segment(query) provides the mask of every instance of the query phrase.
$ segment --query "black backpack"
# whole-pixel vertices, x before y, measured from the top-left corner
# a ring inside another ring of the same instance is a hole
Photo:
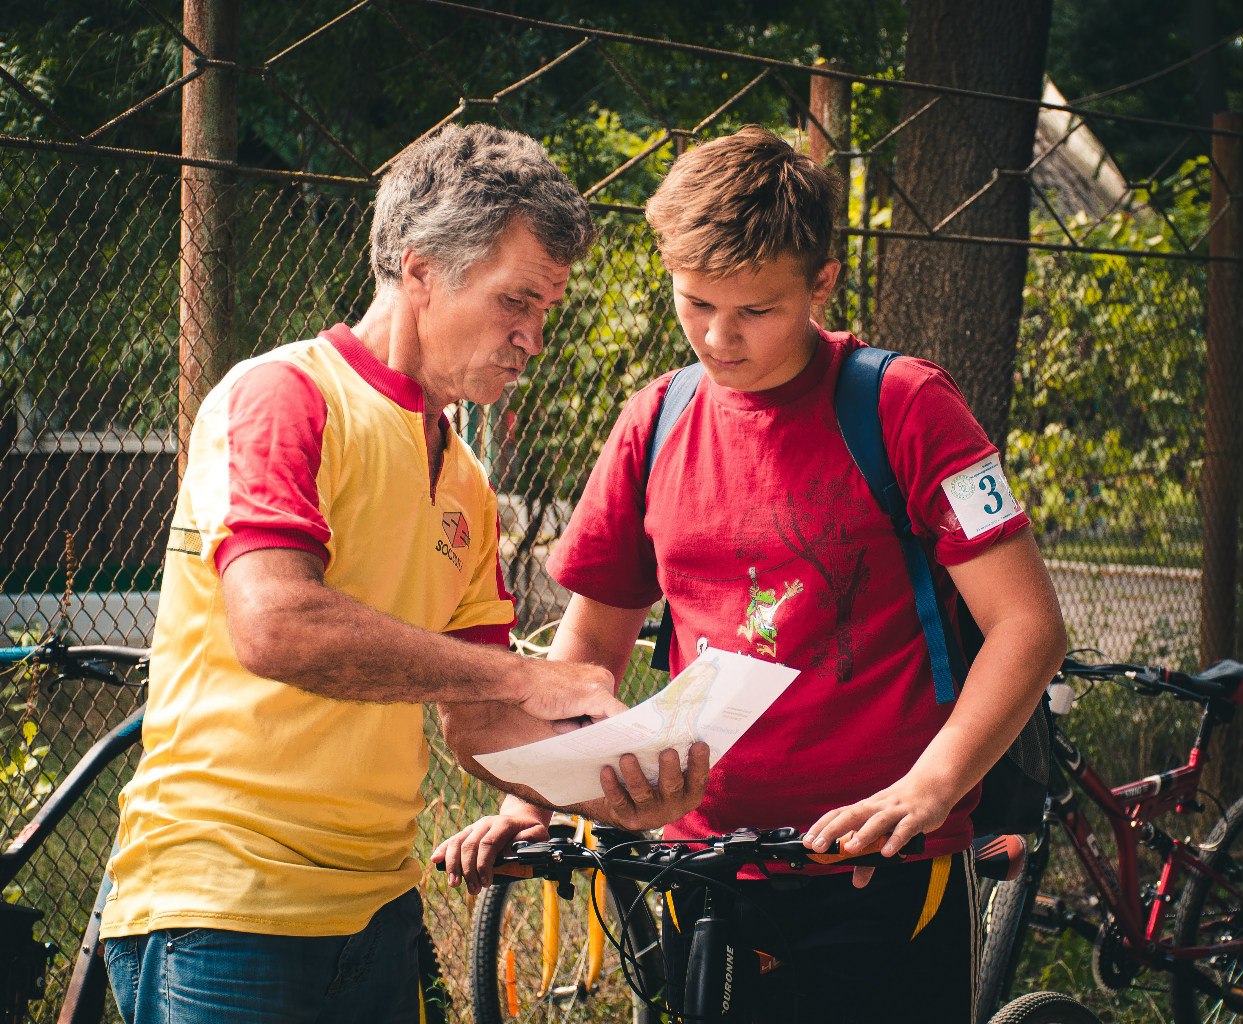
[[[867,346],[850,352],[843,362],[834,397],[837,420],[848,450],[882,510],[889,516],[901,547],[915,594],[917,610],[928,648],[938,704],[953,701],[984,638],[963,602],[958,603],[958,633],[950,628],[947,614],[934,585],[928,555],[920,539],[913,534],[906,506],[884,446],[879,417],[880,385],[887,367],[899,354]],[[981,799],[971,816],[976,835],[1037,832],[1041,822],[1049,775],[1049,734],[1046,696],[1012,745],[983,779]],[[646,468],[648,474],[672,427],[691,400],[703,374],[702,364],[696,363],[675,372],[659,408],[647,451]],[[652,667],[667,671],[673,624],[667,601],[651,662]]]

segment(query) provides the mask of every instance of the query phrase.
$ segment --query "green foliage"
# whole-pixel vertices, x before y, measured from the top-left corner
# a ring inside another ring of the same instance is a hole
[[[30,716],[31,695],[37,692],[45,667],[20,663],[0,673],[0,789],[3,793],[0,827],[5,837],[12,838],[16,829],[51,791],[55,782],[43,764],[50,747],[41,737],[38,725]],[[42,639],[43,629],[10,631],[9,638],[16,646],[34,646]],[[20,887],[11,884],[2,895],[6,901],[12,902],[20,896]]]
[[[1206,128],[1214,111],[1239,110],[1243,101],[1243,47],[1239,41],[1240,18],[1237,0],[1200,0],[1193,16],[1185,6],[1152,3],[1148,0],[1054,0],[1046,70],[1070,103],[1103,113],[1168,122],[1137,130],[1134,123],[1094,117],[1089,123],[1132,181],[1162,175],[1173,154],[1206,153],[1210,144],[1207,133],[1190,133],[1177,125],[1195,120]],[[1235,40],[1215,47],[1232,32]],[[1153,62],[1154,47],[1159,48],[1160,59]],[[1130,88],[1117,88],[1125,83],[1136,83]]]
[[[171,426],[171,412],[163,402],[176,383],[177,212],[175,175],[153,179],[140,171],[60,161],[43,154],[7,152],[0,178],[0,212],[13,232],[0,247],[0,409],[12,410],[24,399],[39,407],[53,429],[100,430],[112,425],[141,434]]]
[[[1071,549],[1087,538],[1120,549],[1108,557],[1135,561],[1125,550],[1148,552],[1150,562],[1198,565],[1196,492],[1202,461],[1202,418],[1205,368],[1204,319],[1205,267],[1182,261],[1032,252],[1025,294],[1025,306],[1007,460],[1019,497],[1048,544]],[[1167,212],[1114,213],[1095,231],[1087,244],[1151,252],[1171,250],[1174,231],[1194,238],[1203,228],[1203,209],[1186,188]],[[1195,165],[1187,165],[1177,179],[1194,180]]]

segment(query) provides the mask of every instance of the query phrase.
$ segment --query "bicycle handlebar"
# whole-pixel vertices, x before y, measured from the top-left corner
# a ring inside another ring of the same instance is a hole
[[[1147,695],[1170,693],[1179,699],[1190,700],[1202,703],[1218,699],[1229,701],[1237,700],[1243,675],[1243,664],[1230,660],[1219,661],[1200,674],[1189,674],[1165,667],[1126,663],[1087,664],[1072,657],[1066,657],[1058,675],[1089,679],[1107,679],[1121,681],[1140,694]]]
[[[671,841],[637,838],[632,834],[601,827],[595,831],[600,845],[593,849],[573,839],[559,838],[530,843],[518,842],[496,862],[493,874],[519,878],[540,877],[558,880],[574,870],[597,869],[625,878],[648,882],[667,873],[726,874],[746,865],[782,864],[796,870],[812,865],[871,866],[903,860],[924,851],[924,835],[918,835],[891,859],[879,854],[885,839],[854,855],[843,853],[837,840],[822,854],[804,847],[800,832],[792,827],[769,830],[740,829],[730,834],[691,840]],[[608,840],[625,836],[607,846]]]
[[[93,645],[69,646],[56,637],[38,645],[6,647],[0,648],[0,666],[25,663],[53,666],[59,670],[62,678],[83,677],[117,685],[135,685],[131,682],[113,671],[111,666],[120,665],[132,667],[145,665],[149,661],[150,649],[111,645]]]

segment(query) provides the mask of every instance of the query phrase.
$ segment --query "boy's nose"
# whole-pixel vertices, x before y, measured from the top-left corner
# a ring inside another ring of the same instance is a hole
[[[710,319],[704,339],[710,344],[726,345],[733,340],[736,335],[736,327],[731,318],[718,314]]]

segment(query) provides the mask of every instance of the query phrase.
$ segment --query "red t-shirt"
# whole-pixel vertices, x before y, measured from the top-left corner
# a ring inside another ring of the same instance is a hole
[[[674,617],[671,669],[681,671],[702,644],[787,664],[802,673],[714,768],[700,808],[665,829],[667,838],[696,838],[745,826],[806,828],[828,810],[870,795],[904,775],[946,721],[953,705],[937,705],[927,649],[898,539],[844,445],[832,399],[842,357],[862,343],[849,334],[825,334],[809,365],[793,381],[761,393],[735,392],[704,379],[661,450],[644,496],[644,462],[657,410],[671,375],[662,376],[632,397],[623,410],[547,568],[555,580],[575,593],[615,607],[644,608],[666,595]],[[942,566],[966,562],[1029,523],[1023,512],[968,540],[941,484],[996,452],[947,373],[932,363],[905,357],[891,364],[883,381],[879,408],[884,442],[915,530],[934,552],[934,575],[950,607],[956,594]],[[927,857],[964,849],[969,844],[974,792],[963,799],[927,844]]]

